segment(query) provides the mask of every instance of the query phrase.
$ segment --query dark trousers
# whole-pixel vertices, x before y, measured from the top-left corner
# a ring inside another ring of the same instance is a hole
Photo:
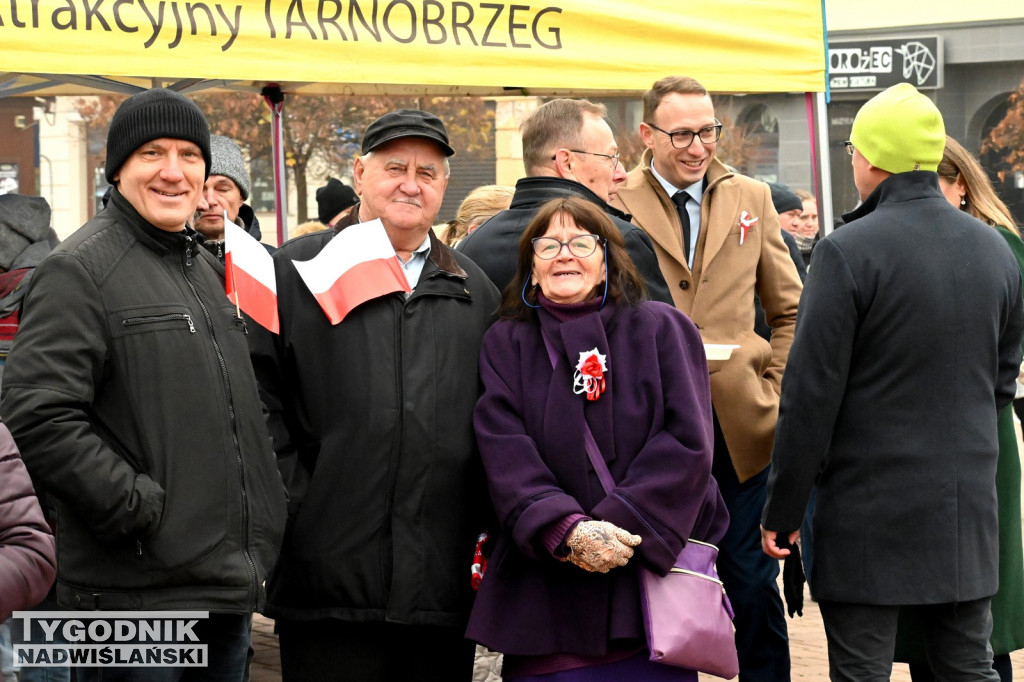
[[[715,441],[713,472],[730,515],[729,529],[720,543],[717,568],[735,612],[736,641],[740,668],[739,682],[785,682],[790,680],[791,663],[784,607],[778,588],[779,562],[765,554],[761,548],[760,519],[766,500],[768,469],[741,484],[738,480],[716,417],[714,421]]]
[[[210,613],[208,619],[200,620],[193,630],[199,642],[208,646],[208,667],[128,667],[76,668],[74,672],[76,682],[242,682],[250,640],[250,614],[234,614]]]
[[[20,669],[17,676],[18,682],[69,682],[71,678],[71,668],[60,666],[47,666],[45,667],[25,667]],[[12,628],[12,643],[17,644],[44,644],[48,643],[59,644],[66,643],[59,628],[55,629],[53,640],[47,641],[44,631],[37,620],[33,620],[30,627],[30,635],[28,639],[24,638],[23,621],[17,620]],[[51,589],[44,601],[28,611],[59,611],[63,608],[57,602],[55,588]]]
[[[406,625],[387,623],[354,623],[331,619],[305,621],[277,620],[283,682],[468,682],[472,679],[475,650],[474,643],[463,638],[464,628]]]
[[[1001,654],[993,656],[993,668],[998,674],[1001,682],[1013,682],[1012,661],[1009,653]],[[915,664],[911,663],[909,667],[912,682],[936,682],[936,678],[930,667],[927,663],[921,664]]]
[[[989,597],[977,601],[915,606],[883,606],[820,601],[819,605],[828,643],[830,678],[833,682],[886,682],[890,679],[898,620],[901,609],[917,610],[923,624],[929,663],[937,678],[947,682],[999,682],[999,675],[993,670],[991,649],[989,642],[992,626]]]

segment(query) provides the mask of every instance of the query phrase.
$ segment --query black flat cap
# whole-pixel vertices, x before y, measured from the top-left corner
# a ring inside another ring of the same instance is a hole
[[[364,132],[362,143],[362,153],[365,154],[387,142],[406,137],[419,137],[431,140],[439,144],[447,157],[454,155],[455,151],[450,145],[446,127],[438,117],[425,111],[402,109],[385,114],[371,123]]]

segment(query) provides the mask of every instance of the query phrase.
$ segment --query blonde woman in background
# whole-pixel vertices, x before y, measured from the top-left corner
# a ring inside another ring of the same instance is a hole
[[[990,641],[994,655],[994,667],[1003,682],[1013,682],[1010,652],[1024,648],[1024,560],[1021,517],[1021,468],[1011,407],[1007,406],[998,415],[999,453],[996,473],[999,537],[999,590],[992,598],[991,606],[993,627]],[[978,162],[959,142],[947,136],[943,157],[937,168],[940,189],[950,203],[996,229],[1006,240],[1024,274],[1024,243],[1007,207],[997,196],[987,175]],[[920,630],[914,623],[901,621],[894,660],[910,663],[911,676],[914,682],[927,682],[937,679],[925,661]]]
[[[442,226],[441,239],[446,245],[453,247],[467,235],[497,213],[509,208],[514,192],[514,187],[502,185],[483,185],[470,192],[462,202],[457,211],[455,219]]]
[[[289,239],[311,233],[322,231],[330,228],[326,225],[318,220],[311,220],[299,224],[289,231],[288,237]]]

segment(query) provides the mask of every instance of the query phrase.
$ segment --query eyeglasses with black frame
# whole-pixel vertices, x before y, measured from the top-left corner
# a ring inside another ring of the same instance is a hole
[[[601,238],[594,234],[581,234],[573,237],[566,243],[552,237],[538,237],[531,240],[534,254],[542,260],[550,260],[556,258],[561,252],[563,247],[567,247],[572,255],[578,258],[587,258],[596,251],[598,244],[602,242]]]
[[[613,172],[617,169],[620,162],[620,152],[612,155],[601,153],[572,149],[566,150],[573,153],[591,155],[601,157],[607,161],[611,161],[611,168]],[[555,160],[558,156],[552,156],[550,160]]]
[[[847,140],[843,142],[846,153],[852,157],[855,149],[850,140]]]
[[[714,125],[705,127],[697,131],[676,131],[670,132],[660,128],[652,123],[645,123],[650,127],[668,136],[673,147],[680,149],[685,149],[691,146],[695,138],[699,139],[703,144],[711,144],[717,142],[720,138],[723,125],[716,117]]]

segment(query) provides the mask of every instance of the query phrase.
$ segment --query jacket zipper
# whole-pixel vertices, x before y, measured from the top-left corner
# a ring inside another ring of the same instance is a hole
[[[395,353],[398,360],[396,375],[397,418],[394,438],[388,464],[388,474],[383,525],[385,532],[381,534],[380,563],[380,576],[385,609],[390,614],[390,584],[387,578],[387,568],[384,557],[391,555],[391,570],[394,571],[394,544],[392,521],[393,502],[398,475],[397,471],[403,435],[404,413],[404,402],[402,398],[403,382],[402,350],[403,328],[403,318],[408,300],[403,298],[403,302],[395,307],[396,315]],[[391,547],[385,546],[390,537]]]
[[[122,320],[122,326],[126,328],[146,324],[170,321],[182,320],[188,323],[190,333],[197,333],[192,319],[190,315],[186,313],[166,313],[168,314],[134,317]]]
[[[239,472],[242,503],[241,515],[243,524],[242,551],[247,563],[254,589],[252,595],[252,610],[257,609],[259,588],[257,572],[249,550],[249,520],[247,494],[244,475],[244,466],[237,434],[237,424],[233,401],[233,396],[225,359],[215,335],[212,319],[206,306],[188,275],[188,270],[192,264],[191,252],[194,240],[191,236],[187,235],[183,258],[182,275],[202,310],[221,371],[225,392],[232,438]]]

